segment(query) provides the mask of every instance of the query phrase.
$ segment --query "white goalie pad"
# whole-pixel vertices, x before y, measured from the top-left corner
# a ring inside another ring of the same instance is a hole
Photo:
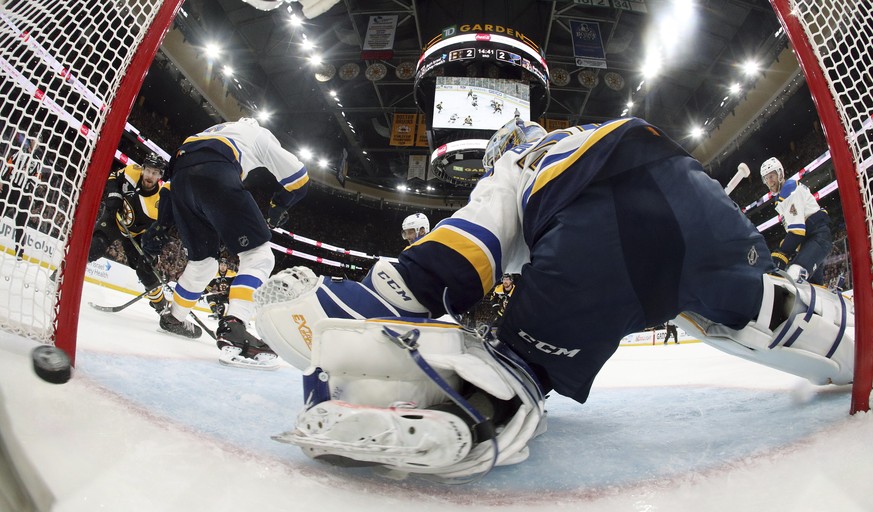
[[[763,275],[764,294],[761,309],[757,318],[740,330],[734,330],[720,324],[714,323],[699,315],[687,312],[674,319],[676,323],[689,334],[722,351],[783,371],[805,378],[816,384],[847,384],[852,382],[854,365],[854,316],[852,304],[843,297],[824,288],[771,275]],[[769,328],[775,315],[788,318],[772,330]]]
[[[311,366],[320,368],[329,376],[330,398],[360,405],[387,407],[396,402],[412,403],[421,409],[443,402],[448,399],[440,387],[421,371],[405,350],[399,348],[382,333],[384,326],[404,332],[417,327],[422,333],[420,340],[420,353],[455,390],[459,389],[461,380],[451,368],[434,364],[433,358],[454,356],[462,358],[464,351],[463,337],[455,325],[442,323],[402,324],[381,322],[377,320],[326,319],[321,321],[315,327]]]
[[[317,288],[325,277],[318,277],[307,267],[292,267],[276,274],[255,291],[254,300],[257,305],[255,325],[258,334],[281,358],[300,370],[305,370],[309,365],[312,341],[312,329],[317,321],[328,317],[315,296]]]
[[[383,320],[359,320],[325,319],[315,327],[311,371],[321,369],[320,379],[327,382],[329,400],[309,407],[299,415],[295,429],[276,438],[300,446],[311,457],[376,463],[401,472],[434,474],[444,478],[466,478],[486,471],[492,466],[521,462],[528,457],[527,443],[544,429],[544,403],[539,390],[532,391],[529,380],[516,369],[509,369],[498,361],[479,339],[452,324],[436,322],[412,323]],[[497,426],[496,444],[499,450],[496,460],[492,441],[481,442],[471,448],[469,427],[456,416],[425,409],[450,400],[443,389],[432,380],[412,358],[408,350],[397,345],[383,331],[384,326],[401,334],[417,328],[419,354],[453,389],[459,390],[463,380],[501,400],[520,398],[521,406],[506,424]],[[410,421],[416,422],[418,436],[402,435],[395,431],[409,426]],[[463,425],[462,434],[451,434],[459,425]]]

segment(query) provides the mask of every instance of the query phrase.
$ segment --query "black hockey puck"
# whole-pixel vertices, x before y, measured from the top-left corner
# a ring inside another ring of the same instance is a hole
[[[43,345],[34,348],[31,354],[32,355],[34,371],[44,381],[55,384],[62,384],[67,382],[71,377],[71,361],[64,351],[56,347],[48,345]]]

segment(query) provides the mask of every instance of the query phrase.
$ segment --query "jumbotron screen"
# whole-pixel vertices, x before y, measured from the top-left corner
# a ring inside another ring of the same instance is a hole
[[[530,92],[528,83],[513,80],[484,78],[454,77],[436,77],[436,85],[434,97],[433,128],[452,129],[497,130],[515,115],[525,120],[530,120]]]

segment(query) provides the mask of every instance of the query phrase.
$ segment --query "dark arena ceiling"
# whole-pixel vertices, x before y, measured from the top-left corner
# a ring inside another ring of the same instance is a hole
[[[508,33],[532,42],[546,59],[551,75],[548,103],[540,118],[572,125],[598,122],[626,115],[637,115],[662,128],[702,161],[717,180],[728,181],[718,165],[731,151],[721,146],[700,157],[700,147],[744,103],[747,93],[760,85],[761,74],[744,75],[742,65],[752,59],[765,74],[789,45],[767,0],[579,0],[571,1],[343,0],[311,19],[304,16],[302,3],[287,2],[267,12],[240,0],[187,0],[181,10],[145,82],[142,94],[182,137],[217,122],[268,111],[270,119],[263,121],[295,155],[308,148],[307,164],[313,174],[322,173],[321,182],[339,187],[335,174],[347,152],[347,188],[369,187],[396,199],[398,185],[409,185],[408,200],[464,198],[470,189],[437,179],[407,179],[410,155],[430,155],[436,149],[432,138],[428,147],[389,145],[394,114],[434,114],[420,110],[411,73],[427,43],[450,27],[476,32],[490,26],[492,32]],[[605,53],[604,68],[578,66],[574,56],[573,33],[579,22],[597,25]],[[371,16],[398,16],[391,51],[366,53],[363,46]],[[642,72],[654,55],[660,56],[658,74],[647,79]],[[466,70],[467,76],[486,76],[489,70],[483,66]],[[208,46],[220,47],[220,54],[208,56]],[[702,130],[698,137],[690,135],[695,125]],[[321,64],[312,63],[313,54],[321,57]],[[733,84],[739,85],[740,92],[729,92]]]

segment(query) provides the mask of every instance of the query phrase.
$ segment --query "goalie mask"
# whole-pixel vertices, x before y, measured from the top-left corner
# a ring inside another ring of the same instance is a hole
[[[483,165],[486,170],[493,168],[495,162],[507,151],[520,144],[528,142],[532,142],[541,138],[547,134],[546,130],[536,123],[515,117],[495,132],[493,136],[488,141],[483,159]]]
[[[411,244],[426,234],[430,232],[430,226],[428,218],[423,213],[416,213],[407,217],[406,217],[402,223],[401,237],[409,243]]]

